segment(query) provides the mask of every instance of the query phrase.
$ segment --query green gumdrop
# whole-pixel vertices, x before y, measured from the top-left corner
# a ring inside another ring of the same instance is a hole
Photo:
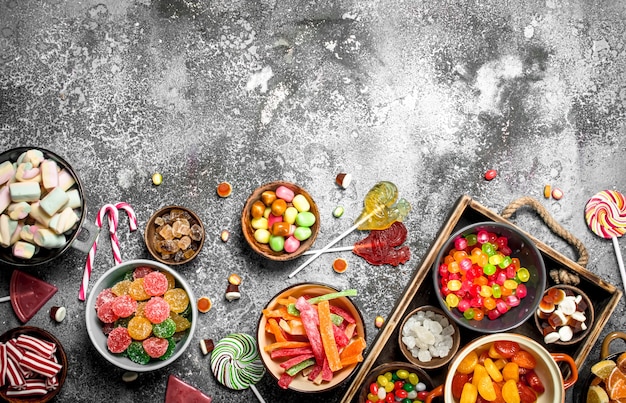
[[[133,362],[144,365],[150,362],[150,356],[146,352],[141,342],[137,341],[133,341],[127,349],[126,353],[129,359]]]
[[[156,337],[163,338],[168,338],[172,336],[175,332],[176,328],[176,323],[171,318],[167,318],[162,322],[158,324],[153,325],[153,333]]]
[[[303,241],[307,239],[312,235],[312,230],[308,227],[297,227],[294,232],[294,237],[300,241]]]
[[[284,237],[271,235],[270,237],[269,244],[270,247],[273,251],[278,252],[282,251],[284,248],[284,241],[285,243]]]
[[[310,227],[315,223],[316,219],[314,214],[308,211],[304,212],[300,212],[296,217],[296,225],[300,227]]]

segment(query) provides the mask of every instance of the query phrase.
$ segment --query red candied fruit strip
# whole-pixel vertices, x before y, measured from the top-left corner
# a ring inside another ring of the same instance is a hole
[[[107,340],[107,346],[109,350],[113,353],[118,354],[124,352],[132,342],[132,339],[128,333],[127,329],[120,326],[115,328],[110,331]]]
[[[156,337],[150,337],[142,342],[143,347],[147,354],[152,358],[158,358],[162,356],[166,353],[169,343],[167,339],[160,338]]]
[[[168,281],[166,275],[158,271],[152,271],[144,276],[144,281],[143,286],[146,293],[151,296],[157,296],[165,294],[168,289]]]
[[[146,266],[139,266],[134,269],[133,274],[133,279],[143,278],[144,277],[148,274],[154,271],[154,269],[150,267]]]
[[[102,303],[97,310],[97,315],[100,320],[105,323],[112,323],[116,321],[119,317],[112,311],[113,300]]]
[[[144,307],[144,316],[154,324],[157,324],[162,322],[169,317],[170,311],[170,306],[163,298],[159,297],[152,297],[146,304]]]
[[[347,311],[340,307],[331,304],[329,307],[330,308],[330,312],[340,316],[349,323],[356,323],[356,321],[354,317]]]
[[[278,382],[279,387],[281,387],[283,389],[288,389],[289,386],[292,381],[293,381],[294,378],[295,377],[290,375],[285,372],[285,373],[282,374]]]
[[[137,301],[133,299],[128,295],[123,295],[115,298],[112,303],[112,310],[114,314],[121,318],[126,318],[132,315],[136,311],[137,305]]]
[[[301,362],[313,357],[315,356],[311,353],[309,354],[305,354],[297,356],[294,357],[281,363],[279,367],[286,369],[290,368],[295,365],[301,363]]]
[[[274,350],[270,353],[270,357],[273,359],[284,357],[291,357],[300,355],[305,354],[311,354],[313,350],[309,347],[303,347],[301,348],[283,348]]]

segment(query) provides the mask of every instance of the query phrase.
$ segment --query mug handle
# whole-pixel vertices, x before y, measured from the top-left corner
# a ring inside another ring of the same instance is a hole
[[[601,360],[605,359],[606,358],[610,355],[609,348],[611,342],[616,339],[621,339],[625,341],[626,341],[626,333],[620,332],[621,331],[616,331],[608,334],[607,335],[604,339],[601,346],[601,357],[600,355]]]
[[[99,234],[100,230],[94,223],[85,220],[79,231],[87,230],[89,237],[83,241],[78,239],[78,237],[72,242],[71,247],[80,251],[86,254],[88,254],[92,246]]]
[[[573,358],[566,354],[560,353],[550,353],[555,362],[565,362],[569,365],[571,372],[569,378],[565,379],[563,382],[564,389],[566,390],[575,384],[578,379],[578,370],[575,362]]]
[[[443,395],[443,383],[435,388],[428,394],[426,398],[425,403],[431,403],[434,398],[439,397]]]

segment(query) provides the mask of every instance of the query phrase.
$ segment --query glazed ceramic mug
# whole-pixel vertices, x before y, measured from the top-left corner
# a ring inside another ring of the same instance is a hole
[[[538,396],[537,403],[565,403],[565,390],[576,384],[578,377],[578,370],[573,358],[566,354],[560,353],[551,353],[535,341],[523,335],[511,333],[501,333],[499,334],[492,334],[480,337],[467,344],[456,356],[450,364],[444,384],[437,387],[427,396],[426,403],[431,403],[435,397],[444,396],[444,403],[458,403],[458,399],[454,398],[452,392],[452,383],[454,375],[463,359],[471,352],[475,350],[479,355],[488,348],[494,341],[508,341],[517,342],[522,349],[530,353],[536,359],[536,366],[534,370],[545,387],[545,392]],[[557,362],[565,362],[569,365],[571,374],[564,380]]]

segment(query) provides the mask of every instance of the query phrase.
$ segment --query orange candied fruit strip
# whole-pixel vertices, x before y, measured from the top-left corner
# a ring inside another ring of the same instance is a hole
[[[289,314],[286,307],[282,306],[275,310],[263,309],[262,314],[267,318],[281,318],[287,320],[300,319],[299,317]]]
[[[340,370],[342,366],[340,359],[339,352],[335,341],[331,318],[330,315],[329,301],[325,300],[318,303],[318,311],[320,327],[320,331],[322,342],[329,367],[334,372]]]
[[[295,348],[310,347],[310,343],[308,342],[290,341],[286,341],[284,342],[278,342],[272,343],[264,347],[264,351],[269,352],[279,349],[286,348]]]
[[[275,318],[269,318],[267,321],[267,328],[269,332],[273,334],[277,342],[282,342],[287,341],[282,332],[282,331]]]

